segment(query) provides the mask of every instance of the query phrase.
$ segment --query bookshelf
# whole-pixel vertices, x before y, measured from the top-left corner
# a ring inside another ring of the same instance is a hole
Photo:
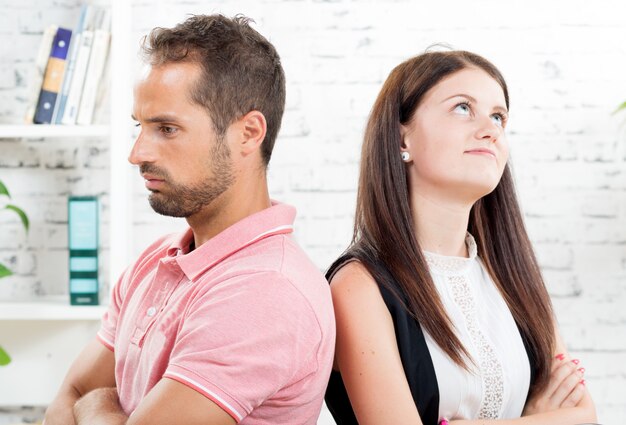
[[[111,128],[107,125],[74,126],[58,125],[42,125],[20,124],[6,124],[0,126],[0,139],[13,138],[69,138],[92,137],[105,137],[109,135]]]
[[[69,296],[57,297],[42,297],[30,300],[0,301],[0,344],[11,354],[13,361],[8,366],[0,367],[0,381],[9,385],[0,385],[0,406],[33,405],[47,405],[54,396],[72,361],[87,342],[93,338],[99,326],[99,321],[107,306],[69,306]],[[0,124],[0,139],[62,139],[101,138],[108,141],[109,152],[108,165],[110,170],[108,186],[109,206],[109,228],[107,237],[110,251],[107,272],[111,287],[130,261],[131,222],[131,186],[130,182],[132,167],[126,162],[132,134],[132,127],[130,118],[132,101],[132,67],[136,45],[131,44],[131,24],[132,2],[124,0],[93,0],[93,3],[109,7],[111,12],[111,41],[109,55],[109,100],[108,122],[95,125],[26,125],[14,123]],[[21,385],[25,382],[31,382],[37,385]],[[100,300],[106,305],[109,300]]]
[[[37,300],[33,300],[16,302],[0,302],[0,320],[3,321],[99,321],[106,310],[106,306],[71,306],[67,304],[67,297],[58,297],[44,297]]]
[[[108,275],[110,283],[115,282],[129,261],[131,233],[130,184],[132,167],[127,162],[128,149],[132,134],[130,123],[132,92],[131,66],[133,59],[133,51],[128,41],[131,39],[131,18],[132,6],[131,2],[116,0],[109,0],[104,2],[100,1],[99,5],[108,5],[111,11],[111,44],[109,56],[109,103],[111,107],[109,113],[110,118],[108,123],[89,125],[0,124],[0,139],[59,139],[78,139],[88,137],[108,138],[109,144],[109,156],[110,176],[109,187],[110,209],[109,242],[110,250],[116,254],[110,256]]]

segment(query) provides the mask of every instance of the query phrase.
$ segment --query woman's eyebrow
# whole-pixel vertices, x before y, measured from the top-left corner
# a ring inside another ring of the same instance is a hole
[[[461,97],[465,98],[469,100],[473,103],[478,103],[476,99],[472,96],[467,94],[461,93],[447,97],[440,103],[443,103],[453,98],[457,97]],[[499,105],[498,105],[493,108],[494,111],[505,113],[508,113],[508,109],[506,107]]]

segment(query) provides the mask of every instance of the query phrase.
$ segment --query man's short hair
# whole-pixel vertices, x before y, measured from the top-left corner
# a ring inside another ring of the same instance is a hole
[[[230,18],[215,13],[215,15],[195,15],[172,28],[154,28],[144,40],[142,50],[148,62],[153,66],[174,62],[190,61],[201,65],[202,75],[193,88],[190,95],[193,101],[207,108],[219,137],[223,136],[231,123],[252,110],[260,111],[265,117],[267,124],[267,132],[261,148],[264,165],[268,164],[281,123],[285,102],[285,78],[279,55],[273,45],[249,25],[250,19],[240,15]]]

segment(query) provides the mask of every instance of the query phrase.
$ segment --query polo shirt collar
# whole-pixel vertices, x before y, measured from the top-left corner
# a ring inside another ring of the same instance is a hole
[[[175,256],[177,262],[182,270],[189,279],[193,280],[222,260],[236,252],[256,242],[272,235],[292,233],[296,212],[295,208],[288,205],[272,201],[272,206],[247,217],[232,225],[191,252],[188,252],[190,243],[194,237],[191,227],[179,237],[170,247],[167,251],[167,256]]]

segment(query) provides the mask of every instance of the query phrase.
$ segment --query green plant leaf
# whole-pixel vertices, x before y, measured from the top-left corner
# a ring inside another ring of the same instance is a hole
[[[27,216],[23,210],[18,207],[14,205],[6,205],[5,208],[13,211],[17,213],[19,216],[25,229],[28,231],[29,229],[29,220]]]
[[[620,112],[622,110],[626,109],[626,101],[624,102],[613,112],[614,114]]]
[[[1,263],[0,264],[0,278],[6,277],[11,275],[13,274],[12,271],[5,266]]]
[[[10,194],[7,188],[0,179],[0,195],[4,195],[10,198],[11,198]]]
[[[4,366],[8,365],[11,361],[11,358],[5,350],[0,346],[0,366]]]

